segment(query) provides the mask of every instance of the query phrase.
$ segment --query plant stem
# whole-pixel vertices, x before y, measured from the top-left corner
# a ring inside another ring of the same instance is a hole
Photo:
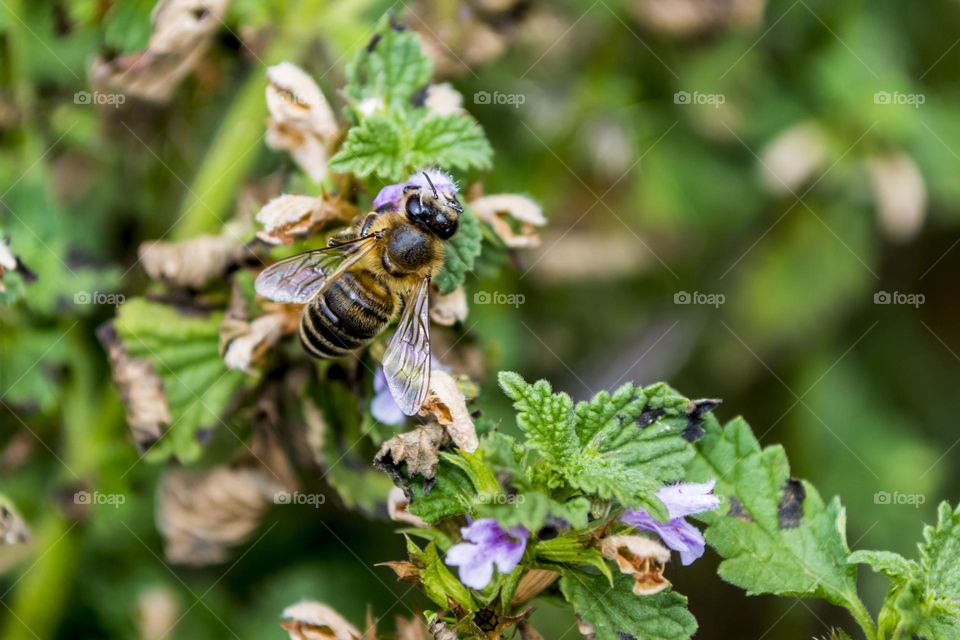
[[[858,597],[855,597],[847,602],[847,608],[862,630],[865,636],[866,640],[878,640],[879,638],[877,630],[872,617],[862,602]]]

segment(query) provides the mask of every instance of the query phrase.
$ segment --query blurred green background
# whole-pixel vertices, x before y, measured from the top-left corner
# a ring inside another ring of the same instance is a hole
[[[171,637],[283,638],[277,615],[300,596],[324,600],[359,625],[368,604],[387,621],[425,606],[375,563],[402,557],[403,545],[390,523],[329,505],[271,509],[253,539],[225,564],[197,570],[165,565],[153,513],[158,466],[139,462],[95,329],[116,313],[110,304],[84,304],[79,291],[136,296],[147,286],[135,252],[142,240],[191,236],[232,216],[249,188],[290,172],[290,161],[263,145],[265,66],[290,58],[314,75],[331,98],[342,84],[344,63],[366,42],[379,15],[391,8],[430,43],[441,75],[464,95],[464,105],[483,125],[496,152],[494,170],[482,177],[488,193],[521,192],[541,202],[550,221],[539,249],[524,252],[498,279],[468,278],[467,294],[517,294],[518,304],[472,304],[465,326],[487,355],[488,372],[507,368],[547,379],[579,400],[628,380],[666,380],[689,397],[721,397],[720,418],[744,415],[764,443],[784,443],[797,474],[845,503],[851,547],[891,549],[909,555],[938,502],[960,494],[955,401],[960,344],[956,282],[960,220],[960,4],[807,0],[632,0],[417,2],[234,0],[207,51],[164,103],[130,99],[118,106],[87,104],[74,93],[90,90],[94,60],[140,51],[149,39],[151,0],[0,1],[0,235],[39,278],[29,285],[10,277],[0,307],[0,492],[14,501],[35,534],[30,556],[0,579],[0,638],[142,638],[151,592],[182,615]],[[716,559],[709,554],[692,567],[667,569],[701,624],[698,638],[812,637],[849,621],[824,604],[745,595],[715,578]],[[71,498],[79,485],[128,497],[120,508],[98,505],[78,515]],[[536,614],[547,638],[576,637],[569,614],[545,607]],[[488,374],[480,398],[486,414],[503,419],[512,414]],[[863,574],[869,607],[878,608],[883,578]]]

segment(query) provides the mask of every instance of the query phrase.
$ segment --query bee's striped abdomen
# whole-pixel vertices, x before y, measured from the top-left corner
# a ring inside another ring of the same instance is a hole
[[[333,358],[342,356],[367,344],[383,330],[394,314],[394,299],[374,278],[369,272],[346,272],[304,308],[300,325],[300,338],[306,351],[316,358]]]

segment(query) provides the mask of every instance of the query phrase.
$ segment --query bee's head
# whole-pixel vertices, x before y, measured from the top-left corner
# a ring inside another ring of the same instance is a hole
[[[412,185],[407,187],[404,192],[404,213],[410,221],[427,229],[441,239],[446,240],[453,236],[457,231],[459,223],[459,217],[464,209],[454,194],[440,193],[434,188],[432,190]]]

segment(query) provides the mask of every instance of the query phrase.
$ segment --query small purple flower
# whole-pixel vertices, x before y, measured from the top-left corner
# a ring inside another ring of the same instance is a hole
[[[393,397],[391,393],[382,367],[378,367],[374,376],[374,396],[371,402],[370,410],[373,417],[382,424],[395,426],[404,424],[407,418]]]
[[[666,523],[660,522],[654,518],[644,509],[628,510],[620,517],[621,521],[636,528],[656,533],[668,547],[679,552],[682,564],[686,566],[703,555],[705,548],[704,538],[698,529],[684,520],[685,516],[713,510],[719,505],[719,498],[712,494],[715,484],[714,480],[702,483],[680,483],[663,487],[656,494],[667,508],[670,520]]]
[[[389,205],[391,209],[395,209],[397,204],[402,196],[405,187],[414,185],[429,190],[431,181],[439,193],[452,196],[457,194],[458,190],[452,178],[447,174],[437,169],[425,169],[412,174],[405,182],[384,186],[374,199],[373,204],[374,209],[379,211],[384,207]]]
[[[484,518],[476,521],[460,530],[465,541],[450,548],[445,559],[446,564],[459,567],[459,575],[461,582],[467,586],[477,590],[485,588],[491,582],[495,563],[500,573],[505,574],[514,570],[522,559],[530,532],[526,528],[520,525],[504,531],[494,518]]]

